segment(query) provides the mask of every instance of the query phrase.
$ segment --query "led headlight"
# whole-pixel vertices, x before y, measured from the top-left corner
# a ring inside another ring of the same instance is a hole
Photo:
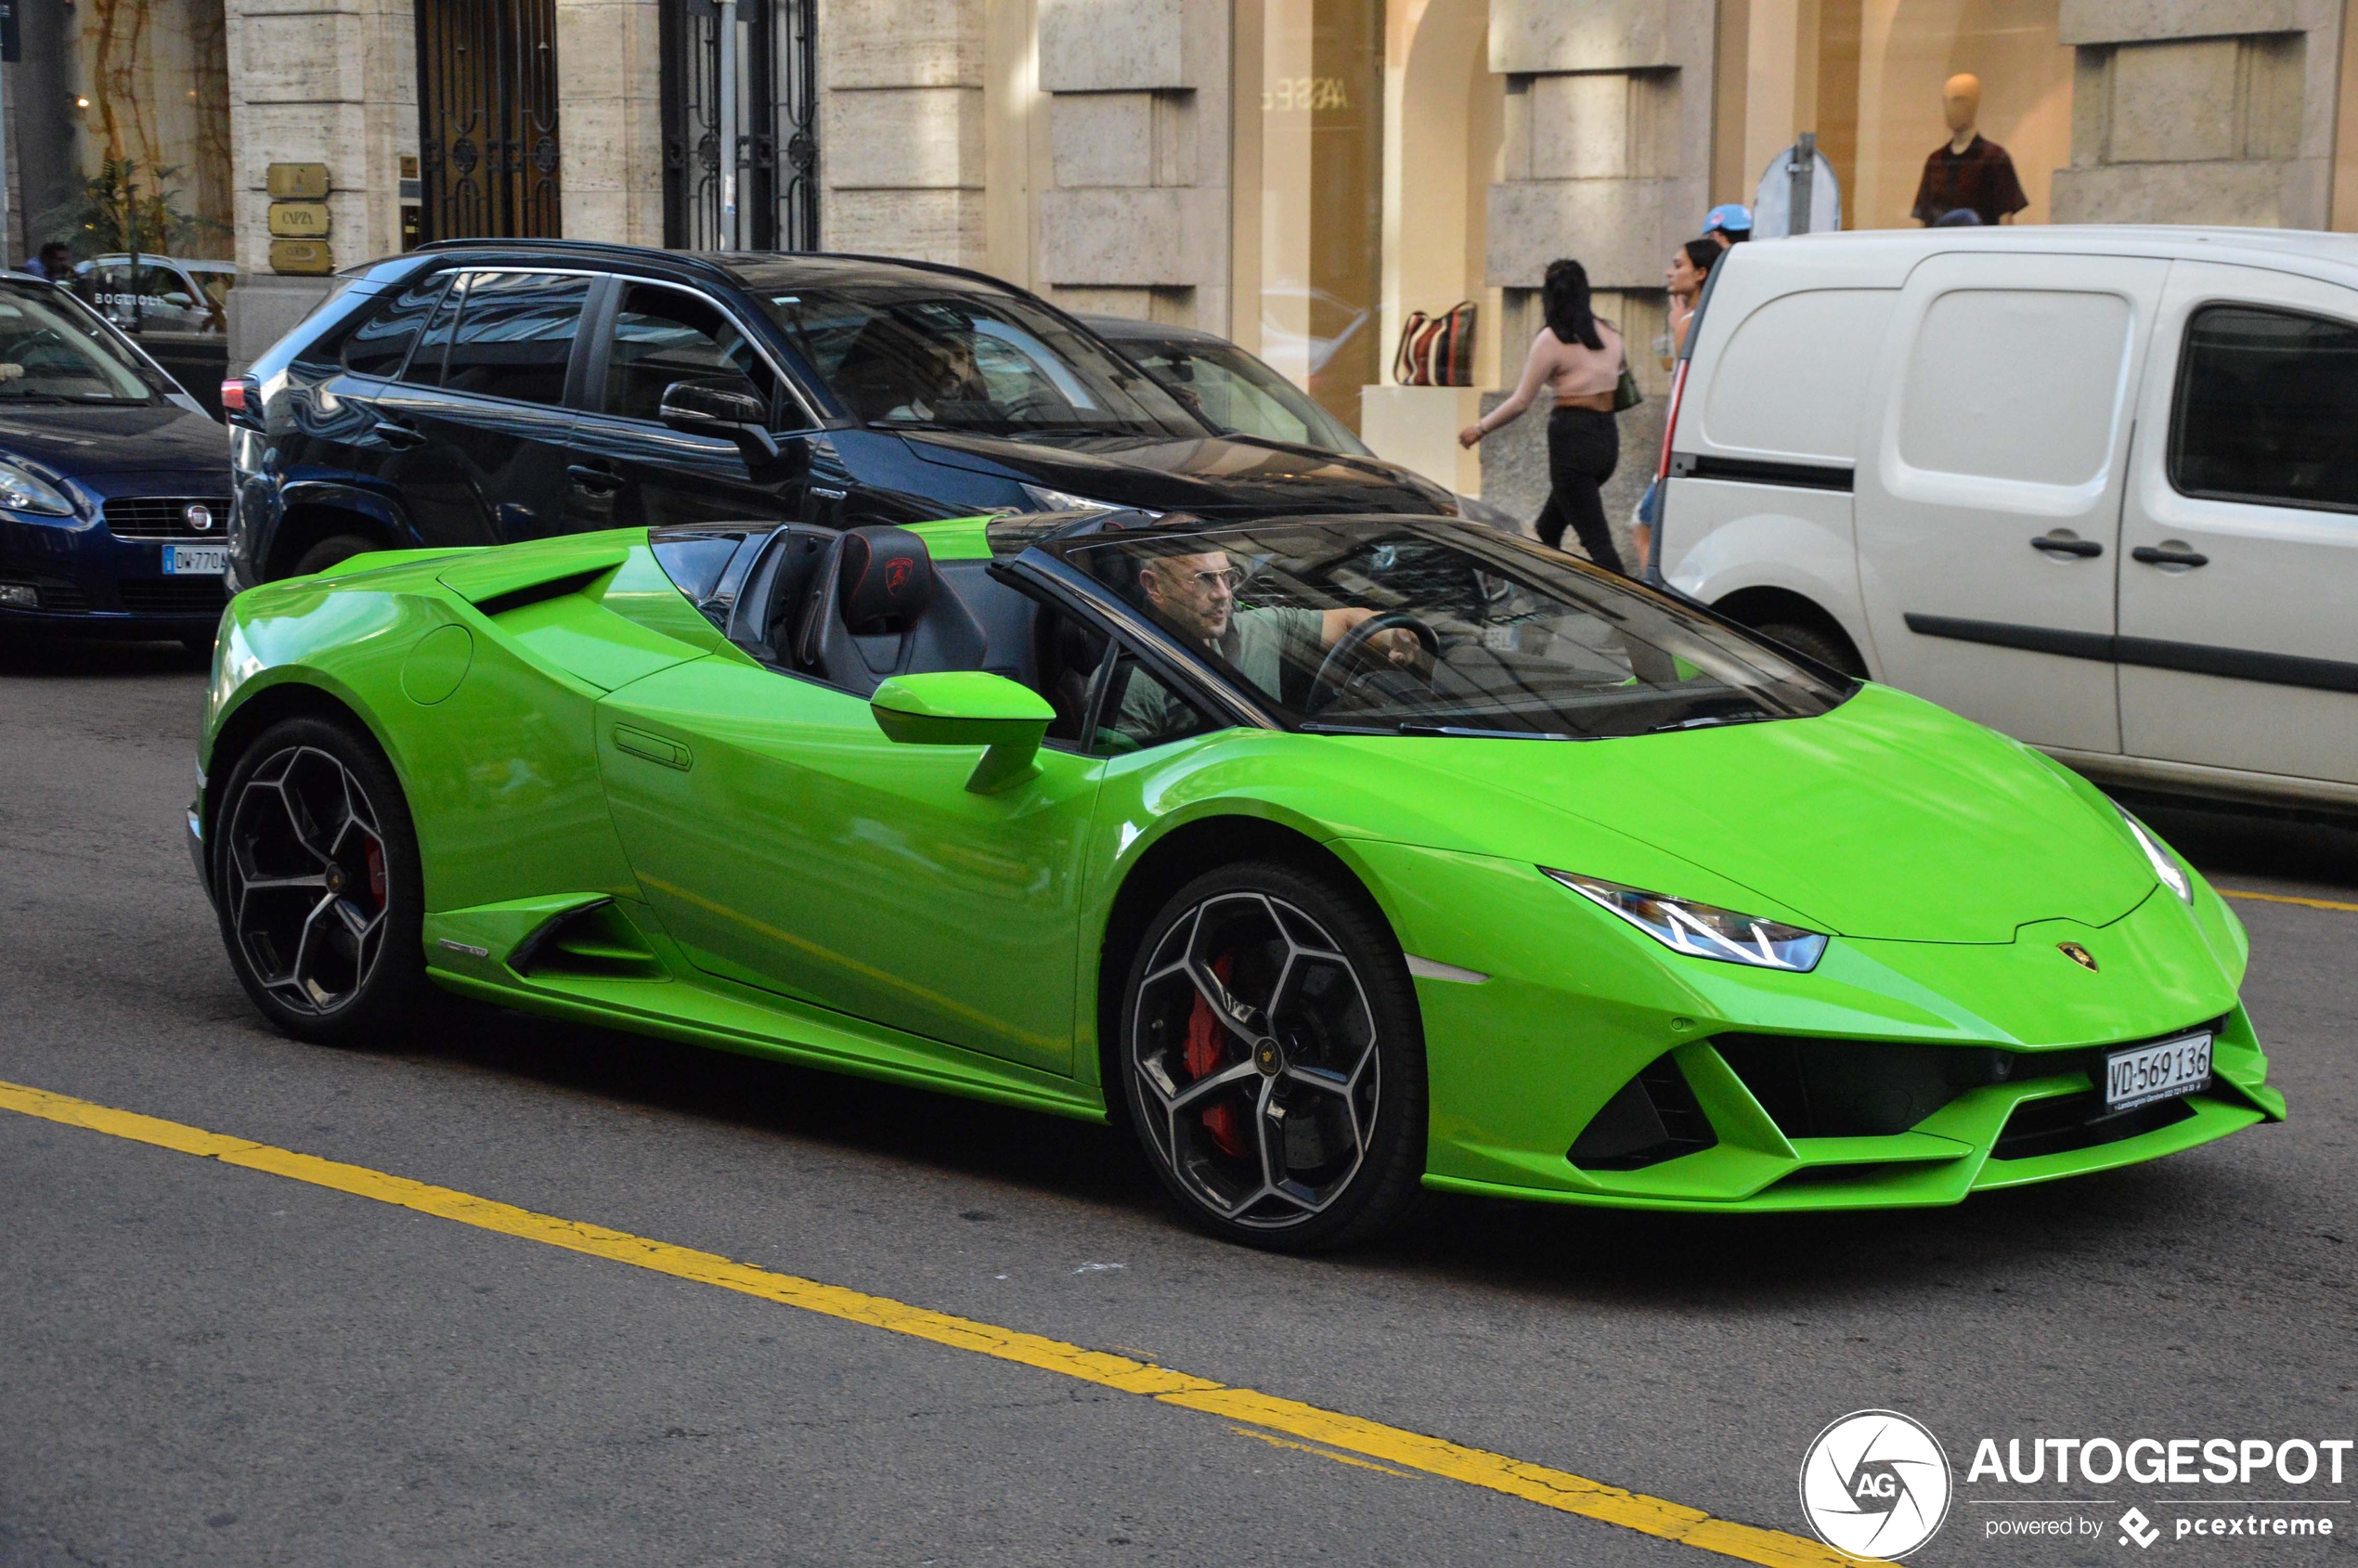
[[[71,516],[75,510],[71,500],[58,489],[15,462],[0,460],[0,509],[52,516]]]
[[[2159,881],[2173,891],[2182,901],[2190,905],[2192,901],[2191,879],[2173,856],[2133,815],[2117,806],[2127,827],[2144,851]]]
[[[1541,866],[1543,874],[1625,920],[1674,951],[1691,956],[1775,969],[1804,972],[1813,969],[1827,947],[1829,936],[1723,909]]]

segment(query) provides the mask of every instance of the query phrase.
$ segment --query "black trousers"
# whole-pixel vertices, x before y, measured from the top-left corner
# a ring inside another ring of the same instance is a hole
[[[1618,461],[1619,441],[1616,416],[1600,410],[1577,407],[1558,407],[1551,412],[1547,431],[1550,496],[1535,526],[1541,540],[1559,550],[1568,524],[1593,563],[1616,574],[1627,575],[1606,521],[1600,487],[1613,475]]]

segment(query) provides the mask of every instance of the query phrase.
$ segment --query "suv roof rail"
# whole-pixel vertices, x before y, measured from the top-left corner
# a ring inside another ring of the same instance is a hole
[[[436,240],[419,245],[404,254],[445,253],[469,250],[547,251],[649,260],[693,268],[707,273],[729,273],[731,258],[792,260],[804,258],[820,261],[877,264],[966,279],[1020,293],[1031,292],[1010,281],[973,268],[911,257],[856,253],[762,251],[697,252],[605,241],[548,238],[512,238],[481,237]]]
[[[481,237],[436,240],[419,245],[405,254],[431,254],[470,251],[548,252],[644,260],[657,259],[706,271],[719,270],[710,258],[699,253],[604,241],[544,238]]]

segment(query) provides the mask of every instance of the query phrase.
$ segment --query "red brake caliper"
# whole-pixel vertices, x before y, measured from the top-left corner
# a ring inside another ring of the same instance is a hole
[[[1185,1040],[1183,1059],[1193,1082],[1219,1069],[1228,1035],[1206,998],[1198,991],[1195,1000]],[[1235,1107],[1224,1101],[1208,1108],[1201,1115],[1201,1121],[1218,1147],[1233,1158],[1244,1158],[1247,1154]],[[1233,954],[1224,954],[1213,962],[1211,969],[1224,986],[1233,968]]]
[[[365,854],[372,900],[378,909],[383,909],[386,900],[386,875],[382,846],[372,839],[366,843]]]

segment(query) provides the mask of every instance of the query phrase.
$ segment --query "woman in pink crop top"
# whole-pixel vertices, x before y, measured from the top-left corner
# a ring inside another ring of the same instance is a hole
[[[1535,525],[1540,538],[1555,549],[1569,525],[1593,563],[1626,575],[1604,515],[1600,487],[1613,473],[1619,456],[1619,435],[1612,406],[1624,362],[1624,344],[1616,327],[1592,315],[1588,280],[1579,262],[1562,258],[1548,266],[1541,292],[1545,325],[1535,338],[1513,396],[1458,434],[1467,448],[1526,411],[1544,381],[1556,397],[1548,430],[1550,497]]]

